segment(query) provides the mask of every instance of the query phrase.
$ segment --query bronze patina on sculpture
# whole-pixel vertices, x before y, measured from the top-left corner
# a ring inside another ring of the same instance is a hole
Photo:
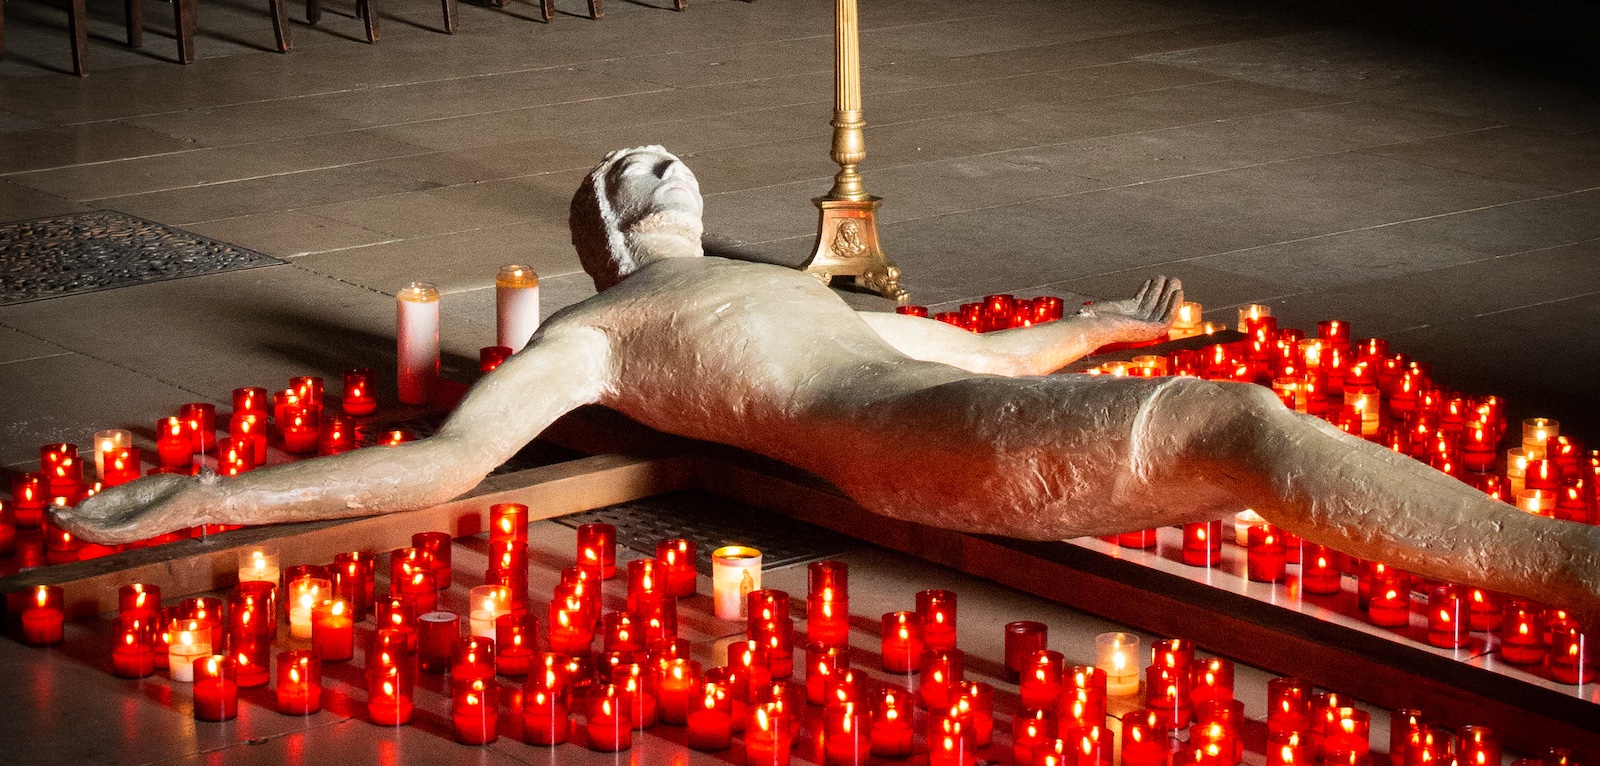
[[[1285,408],[1268,388],[1198,379],[1044,375],[1107,343],[1146,340],[1165,334],[1183,291],[1176,280],[1152,280],[1134,299],[1099,303],[1059,322],[981,335],[915,316],[856,312],[813,277],[787,268],[702,256],[701,199],[693,173],[659,146],[613,152],[588,177],[572,203],[573,242],[601,294],[553,315],[528,346],[475,386],[435,437],[390,448],[367,449],[250,472],[235,478],[154,476],[107,490],[57,515],[57,524],[91,541],[124,542],[202,523],[255,524],[363,515],[432,506],[464,493],[561,415],[583,404],[604,404],[656,429],[754,451],[812,471],[879,514],[960,530],[1043,540],[1108,534],[1211,519],[1249,506],[1274,523],[1310,540],[1432,577],[1487,587],[1593,614],[1600,612],[1600,528],[1533,517],[1420,463]]]

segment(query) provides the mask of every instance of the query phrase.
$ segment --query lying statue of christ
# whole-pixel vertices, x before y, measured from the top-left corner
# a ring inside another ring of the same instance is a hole
[[[750,450],[815,472],[872,512],[961,531],[1040,539],[1101,535],[1214,519],[1246,508],[1311,541],[1439,579],[1468,583],[1600,615],[1600,528],[1540,518],[1519,511],[1427,466],[1287,408],[1264,386],[1193,379],[1045,375],[1107,343],[1149,340],[1164,335],[1183,293],[1177,280],[1153,280],[1134,299],[1099,303],[1057,322],[979,336],[927,318],[854,311],[813,276],[782,267],[702,256],[702,198],[694,175],[672,154],[653,146],[612,152],[587,178],[571,204],[572,239],[600,294],[553,315],[529,345],[473,388],[436,436],[392,448],[368,449],[253,471],[234,478],[154,476],[111,489],[56,514],[56,523],[88,540],[112,543],[139,539],[200,523],[259,524],[374,514],[432,506],[462,495],[562,415],[584,404],[602,404],[658,430]]]

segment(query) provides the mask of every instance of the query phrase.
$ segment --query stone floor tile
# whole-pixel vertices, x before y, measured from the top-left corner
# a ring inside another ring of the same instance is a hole
[[[176,225],[268,212],[300,209],[352,200],[407,193],[438,187],[433,183],[365,166],[346,166],[216,184],[96,200],[96,205]]]
[[[28,170],[159,154],[196,148],[192,142],[143,128],[114,122],[105,122],[58,128],[52,127],[9,133],[0,145],[0,175]]]
[[[189,231],[280,258],[285,258],[347,249],[393,241],[394,237],[300,211],[265,213],[213,220],[187,226]]]
[[[1205,267],[1246,279],[1268,280],[1289,288],[1286,292],[1320,291],[1419,273],[1484,259],[1484,251],[1417,238],[1407,226],[1399,225],[1351,231],[1241,250],[1185,261],[1181,268]]]
[[[445,294],[493,286],[498,269],[505,264],[522,263],[530,265],[539,275],[570,273],[579,269],[577,257],[571,248],[569,231],[564,216],[429,237],[420,237],[297,257],[295,264],[308,270],[389,294],[414,281],[434,283]]]
[[[204,400],[197,392],[165,382],[160,374],[146,374],[89,353],[61,353],[70,337],[6,317],[0,323],[25,328],[28,336],[52,338],[50,343],[28,338],[36,350],[55,349],[54,354],[0,364],[0,378],[4,378],[6,395],[0,398],[0,464],[38,459],[39,445],[63,442],[90,445],[95,431],[119,426],[149,436],[158,419],[175,413],[181,403]],[[98,340],[109,345],[119,342],[114,324],[102,324],[91,320],[106,337]],[[17,347],[9,341],[3,341],[9,352]],[[3,333],[8,336],[19,334],[8,328]]]
[[[538,219],[566,219],[572,192],[589,168],[584,168],[484,183],[461,185],[332,204],[308,209],[314,214],[399,237],[427,236],[503,225]]]
[[[1569,191],[1600,187],[1600,131],[1558,136],[1526,128],[1504,127],[1405,142],[1364,150],[1369,153],[1511,182]]]
[[[93,209],[89,206],[40,192],[31,188],[0,179],[0,222],[7,222],[83,212]]]
[[[71,353],[69,350],[10,328],[0,326],[0,364],[9,364]]]

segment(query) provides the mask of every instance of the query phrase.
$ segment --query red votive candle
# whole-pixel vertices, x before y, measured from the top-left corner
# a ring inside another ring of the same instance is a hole
[[[627,611],[637,615],[645,603],[656,603],[667,597],[664,579],[657,561],[651,558],[644,558],[627,562]]]
[[[1340,593],[1342,587],[1342,573],[1339,554],[1331,548],[1311,543],[1305,543],[1301,561],[1301,586],[1303,591],[1310,594],[1329,595]]]
[[[119,587],[119,615],[141,614],[151,615],[160,608],[161,596],[161,590],[159,586],[145,583],[133,583]]]
[[[638,661],[619,665],[613,669],[610,675],[612,682],[621,686],[625,694],[633,726],[637,730],[644,730],[654,726],[659,712],[659,707],[652,680],[652,676],[646,664]]]
[[[32,588],[32,593],[20,615],[23,643],[33,646],[49,646],[63,641],[64,615],[64,591],[60,586],[39,585]]]
[[[342,599],[331,599],[322,601],[312,607],[311,614],[313,651],[321,662],[341,662],[353,658],[354,632],[354,623],[348,603]]]
[[[415,533],[411,537],[412,547],[424,554],[427,565],[434,573],[434,584],[437,589],[447,589],[451,584],[453,575],[452,564],[452,536],[445,532],[430,531]]]
[[[887,758],[903,758],[912,754],[914,735],[911,718],[912,710],[908,695],[905,690],[893,687],[879,689],[873,701],[870,738],[872,755]]]
[[[1105,723],[1108,676],[1105,671],[1095,666],[1071,666],[1064,668],[1062,693],[1058,700],[1058,719],[1062,729],[1079,725],[1099,725]]]
[[[155,628],[154,621],[158,618],[151,612],[122,613],[117,619],[117,641],[112,650],[113,673],[119,677],[134,679],[152,675],[155,670]]]
[[[550,601],[549,607],[549,638],[551,651],[572,656],[586,656],[590,653],[593,640],[593,622],[588,617],[581,601],[576,595]]]
[[[191,449],[196,454],[205,454],[215,447],[216,429],[215,405],[203,402],[182,404],[179,409],[178,416],[184,423],[186,431],[191,441]]]
[[[437,606],[438,592],[435,573],[427,568],[413,568],[400,580],[391,582],[391,590],[395,596],[411,603],[416,612],[425,612],[434,610]]]
[[[837,670],[828,677],[826,684],[825,699],[825,706],[845,702],[855,702],[865,704],[868,700],[864,685],[866,678],[864,674],[858,675],[856,670],[846,668],[842,668]]]
[[[1346,766],[1362,766],[1370,761],[1370,715],[1364,711],[1347,707],[1339,708],[1338,717],[1325,732],[1322,747],[1323,761],[1328,764],[1340,764]]]
[[[1192,716],[1191,690],[1192,686],[1193,645],[1181,639],[1165,639],[1152,642],[1152,663],[1146,670],[1146,683],[1147,707],[1159,711],[1166,717],[1170,729],[1179,729],[1187,726]]]
[[[602,579],[610,579],[615,576],[616,530],[613,525],[600,523],[582,524],[577,528],[577,562],[580,567],[598,568]]]
[[[414,707],[413,701],[416,663],[415,657],[410,648],[411,632],[391,627],[380,627],[374,632],[367,656],[368,713],[373,723],[380,725],[397,726],[410,721]]]
[[[527,675],[538,650],[537,639],[537,624],[533,615],[524,609],[519,608],[495,618],[496,669],[500,674],[510,676],[522,676]]]
[[[969,681],[964,683],[954,706],[959,707],[970,720],[977,746],[981,748],[991,746],[994,727],[994,688],[987,683]]]
[[[489,538],[491,542],[506,542],[510,541],[526,543],[528,539],[529,509],[527,505],[516,503],[498,503],[490,506],[490,534]]]
[[[1470,621],[1466,588],[1464,586],[1442,585],[1433,589],[1429,597],[1427,639],[1429,644],[1443,648],[1457,648],[1465,645],[1469,639]]]
[[[178,417],[167,417],[157,422],[157,455],[160,466],[167,468],[185,468],[190,465],[193,453],[192,441],[183,420]]]
[[[1266,759],[1267,766],[1309,766],[1315,763],[1315,750],[1308,733],[1296,730],[1270,733],[1268,737]]]
[[[1500,655],[1506,662],[1519,665],[1530,665],[1543,663],[1546,655],[1545,630],[1543,619],[1543,608],[1530,602],[1514,598],[1507,601],[1500,630]]]
[[[1247,529],[1247,575],[1250,580],[1260,582],[1279,582],[1284,578],[1287,564],[1287,552],[1282,533],[1275,527],[1269,524],[1258,524]]]
[[[1557,682],[1567,684],[1583,684],[1594,680],[1596,673],[1595,657],[1588,651],[1586,634],[1581,624],[1574,620],[1566,619],[1555,622],[1550,628],[1551,640],[1548,665],[1551,677]]]
[[[927,649],[954,649],[957,642],[957,597],[954,591],[932,589],[920,591],[916,594],[916,611],[923,619],[924,641]]]
[[[682,657],[669,660],[659,670],[656,683],[656,695],[659,707],[659,716],[663,722],[675,725],[686,725],[692,704],[699,701],[697,695],[703,691],[704,685],[701,663]]]
[[[306,650],[290,650],[277,655],[276,685],[275,694],[277,712],[286,715],[309,715],[320,711],[322,706],[321,664],[311,652]]]
[[[272,655],[272,636],[234,633],[228,637],[229,647],[227,654],[234,663],[237,686],[243,688],[265,686],[270,679],[270,666]]]
[[[1234,666],[1231,660],[1220,658],[1196,659],[1192,667],[1191,701],[1198,705],[1202,701],[1219,700],[1232,700],[1234,696]]]
[[[492,679],[496,673],[495,664],[495,647],[493,639],[476,636],[468,636],[457,640],[454,646],[450,671],[452,684],[473,679]]]
[[[732,693],[727,683],[708,680],[687,718],[688,734],[688,746],[692,749],[709,752],[724,750],[731,746],[732,730]]]
[[[233,389],[231,395],[231,406],[233,414],[248,413],[255,413],[263,415],[270,414],[270,394],[267,389],[258,387],[242,387]]]
[[[1208,522],[1191,523],[1183,525],[1182,542],[1182,562],[1188,565],[1206,567],[1216,566],[1221,560],[1223,526],[1221,519]]]
[[[563,689],[543,684],[534,684],[530,677],[530,684],[523,692],[523,723],[524,739],[528,744],[550,746],[567,742],[570,726],[570,716]]]
[[[45,490],[43,474],[35,472],[23,472],[12,479],[12,505],[14,524],[20,528],[36,528],[41,526],[48,497]]]
[[[923,653],[921,663],[921,682],[918,692],[922,707],[932,710],[947,708],[954,703],[964,682],[964,654],[960,649],[928,649]]]
[[[371,415],[377,408],[377,400],[372,389],[372,370],[368,368],[357,368],[344,371],[341,401],[342,410],[348,415],[355,416]]]
[[[1170,749],[1170,740],[1163,717],[1158,712],[1147,709],[1138,709],[1122,716],[1122,766],[1167,766]]]
[[[1024,661],[1019,681],[1019,693],[1024,709],[1056,709],[1062,690],[1063,655],[1059,652],[1042,649],[1030,653]]]
[[[1494,592],[1478,588],[1471,588],[1467,595],[1469,628],[1474,631],[1491,631],[1499,629],[1502,620],[1502,613],[1500,599]]]
[[[350,604],[353,616],[358,619],[363,618],[371,612],[375,599],[375,586],[374,563],[372,555],[363,551],[351,551],[336,555],[329,574],[333,584],[335,596],[346,601]]]
[[[229,436],[231,443],[240,447],[242,451],[249,455],[252,466],[262,466],[266,460],[268,444],[266,414],[258,412],[236,412],[229,420]]]
[[[494,371],[512,356],[516,352],[508,346],[488,346],[480,348],[480,372],[486,374]]]
[[[414,603],[407,598],[390,598],[377,603],[374,618],[375,628],[391,628],[401,631],[408,639],[408,645],[413,648],[417,645],[418,625],[417,611]]]
[[[884,614],[881,619],[882,626],[881,641],[881,659],[883,670],[894,673],[915,673],[924,648],[922,619],[916,612],[898,611]]]
[[[806,652],[806,673],[805,680],[808,703],[821,706],[827,702],[827,683],[829,678],[839,671],[849,668],[848,647],[814,642],[808,645]]]
[[[287,414],[287,420],[280,421],[280,430],[282,437],[284,451],[296,455],[303,455],[315,452],[318,447],[319,428],[316,421],[303,411],[295,411]]]
[[[1004,653],[1004,662],[1007,680],[1014,682],[1018,681],[1023,670],[1027,659],[1033,652],[1047,648],[1048,638],[1048,629],[1045,624],[1033,621],[1016,621],[1005,624]]]
[[[626,694],[618,684],[599,684],[590,689],[587,697],[585,731],[588,736],[588,748],[600,752],[619,752],[631,748],[633,726]]]
[[[904,305],[895,307],[895,313],[905,315],[925,318],[929,317],[929,310],[927,307],[918,305]]]
[[[437,610],[418,616],[417,621],[419,650],[418,654],[420,671],[428,673],[443,673],[448,670],[452,659],[455,644],[461,637],[459,614],[449,611]]]
[[[696,547],[693,541],[682,538],[675,538],[659,541],[656,548],[656,559],[663,565],[667,594],[681,598],[695,595],[697,586]]]
[[[1407,751],[1413,735],[1425,728],[1424,715],[1421,710],[1405,708],[1390,710],[1390,743],[1389,752],[1391,763],[1397,766],[1403,766],[1407,761]]]
[[[238,688],[233,660],[225,655],[211,655],[196,662],[194,668],[194,718],[204,721],[226,721],[237,717],[238,707]]]
[[[141,452],[138,447],[114,447],[105,454],[105,470],[103,474],[103,486],[108,487],[116,486],[141,478]]]
[[[317,454],[323,456],[339,454],[357,448],[355,425],[345,416],[330,416],[321,421],[318,428],[317,443]]]
[[[929,766],[970,766],[977,762],[977,750],[974,732],[968,718],[958,709],[948,709],[930,717],[928,727]]]
[[[1058,730],[1057,718],[1053,710],[1037,709],[1029,709],[1012,716],[1012,738],[1014,759],[1016,764],[1032,764],[1040,747],[1056,738]]]
[[[499,687],[491,680],[473,679],[453,685],[452,702],[452,720],[457,740],[467,745],[485,745],[498,739],[499,702]]]
[[[1278,677],[1269,680],[1267,686],[1267,723],[1270,732],[1300,731],[1309,727],[1311,716],[1312,686],[1306,681],[1291,677]]]
[[[1497,734],[1487,726],[1467,725],[1457,729],[1457,763],[1461,766],[1497,766],[1502,763],[1502,749]]]
[[[636,652],[645,649],[642,631],[639,630],[632,615],[626,612],[611,612],[604,615],[601,624],[602,644],[605,652]]]
[[[1367,612],[1369,622],[1374,625],[1388,627],[1406,627],[1410,621],[1410,591],[1407,579],[1402,573],[1391,569],[1385,572],[1373,574]]]
[[[869,721],[864,711],[854,702],[844,702],[827,706],[823,714],[823,743],[824,766],[867,766],[870,759]]]
[[[46,490],[51,497],[66,497],[75,502],[82,489],[83,481],[83,467],[78,454],[78,447],[74,444],[59,443],[41,446],[40,451],[40,464]]]

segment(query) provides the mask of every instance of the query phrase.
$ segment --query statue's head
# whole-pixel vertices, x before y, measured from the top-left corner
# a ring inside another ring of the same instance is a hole
[[[571,202],[570,217],[571,238],[586,272],[593,278],[597,289],[603,291],[650,262],[664,258],[702,256],[701,242],[703,202],[695,176],[678,158],[661,147],[653,145],[613,151],[587,175]]]

